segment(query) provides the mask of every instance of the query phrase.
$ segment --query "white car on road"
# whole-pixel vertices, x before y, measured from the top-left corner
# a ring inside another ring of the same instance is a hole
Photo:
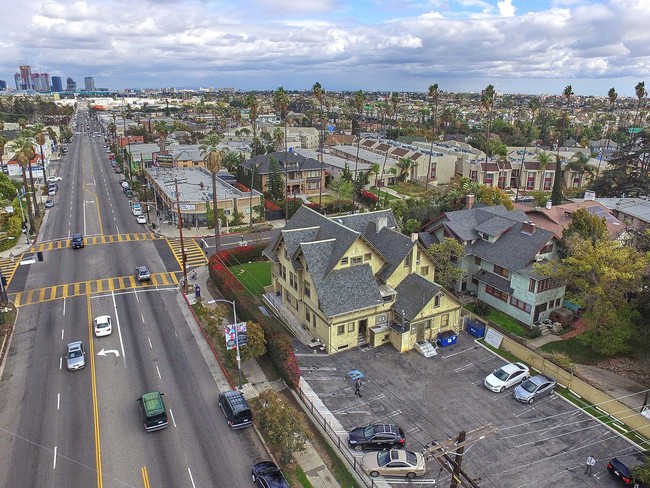
[[[54,183],[62,181],[62,177],[58,176],[51,176],[47,177],[47,182],[50,183]]]
[[[112,332],[112,328],[111,317],[107,315],[99,316],[95,318],[93,323],[94,327],[94,332],[96,337],[100,337],[110,335]]]

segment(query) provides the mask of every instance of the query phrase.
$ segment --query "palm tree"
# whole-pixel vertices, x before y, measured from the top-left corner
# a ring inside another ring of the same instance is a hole
[[[46,142],[45,134],[40,126],[34,136],[34,139],[39,146],[43,176],[45,179],[45,162],[44,155],[43,146]],[[40,213],[40,209],[38,205],[35,205],[35,214],[37,217]]]
[[[414,167],[414,162],[410,159],[405,157],[401,157],[396,164],[395,167],[397,178],[400,182],[405,182],[408,178],[410,174],[410,170]]]
[[[583,175],[586,174],[592,177],[595,173],[595,169],[589,163],[590,157],[586,154],[581,152],[577,152],[571,157],[569,161],[566,165],[566,169],[574,172],[578,174],[579,178],[579,186],[583,186]]]
[[[8,140],[5,136],[1,135],[0,136],[0,169],[4,169],[3,157],[4,155],[5,146],[7,145],[8,141]]]
[[[483,182],[487,179],[487,168],[489,153],[489,146],[491,123],[492,114],[495,97],[495,91],[493,85],[490,84],[483,90],[480,101],[481,107],[485,110],[487,115],[485,143],[485,162]]]
[[[159,135],[159,142],[158,144],[161,152],[165,151],[166,144],[166,140],[169,134],[169,128],[165,121],[156,121],[153,126],[154,131]]]
[[[28,188],[26,167],[31,167],[31,161],[35,154],[32,141],[23,135],[21,135],[12,142],[16,153],[16,159],[22,170],[23,187],[26,192]],[[27,211],[27,215],[29,223],[29,228],[28,232],[31,231],[32,223],[32,202],[27,195],[26,201]],[[32,195],[34,192],[32,186]]]
[[[616,118],[614,115],[614,109],[615,105],[618,95],[614,87],[611,87],[608,92],[608,97],[610,109],[610,123],[608,126],[607,134],[607,138],[605,148],[601,150],[598,166],[596,172],[596,176],[599,176],[600,168],[604,154],[608,151],[611,135],[612,128],[612,124],[616,122]]]
[[[543,151],[535,155],[539,163],[538,170],[541,174],[540,179],[540,191],[544,190],[543,189],[544,176],[544,172],[546,168],[551,161],[552,155],[544,151]],[[559,166],[559,161],[558,164]]]
[[[216,177],[221,167],[223,155],[222,151],[217,148],[222,139],[220,135],[213,133],[204,138],[199,148],[202,156],[206,164],[207,169],[211,172],[212,179],[213,201],[213,215],[215,234],[215,253],[220,253],[220,234],[219,225],[217,192]]]
[[[287,138],[287,113],[290,100],[288,94],[283,87],[279,87],[273,94],[273,102],[275,107],[280,113],[280,115],[284,123],[284,153],[285,191],[285,223],[288,219],[288,199],[289,195],[288,180],[288,161]]]
[[[319,157],[320,163],[319,180],[319,209],[322,208],[322,192],[324,184],[323,183],[322,178],[324,159],[323,149],[324,141],[324,136],[325,122],[323,118],[323,108],[325,92],[320,83],[316,82],[313,86],[312,91],[313,95],[316,99],[319,105],[319,120],[320,124],[319,147]]]
[[[400,130],[398,113],[399,105],[399,94],[396,92],[392,92],[390,96],[390,100],[389,101],[391,109],[391,112],[394,118],[397,129],[395,140],[399,140],[399,128]]]
[[[255,94],[251,93],[246,98],[246,103],[249,109],[249,121],[250,121],[253,133],[253,140],[257,139],[257,122],[259,106],[259,102]],[[253,151],[252,156],[256,156],[256,144],[253,144]]]
[[[19,118],[17,122],[21,131],[24,131],[28,124],[28,122],[25,118],[21,117],[22,118]]]
[[[425,182],[425,188],[428,188],[430,174],[431,172],[431,164],[433,149],[434,142],[436,138],[437,120],[438,105],[439,95],[439,91],[438,84],[436,83],[429,86],[428,92],[428,96],[431,100],[434,106],[433,116],[431,141],[429,157],[428,162],[427,172]]]
[[[377,187],[377,181],[376,179],[380,172],[381,168],[379,164],[375,162],[374,162],[370,164],[370,168],[367,171],[368,175],[368,179],[370,182],[371,176],[372,175],[374,175],[375,179],[375,185],[373,186]]]
[[[563,129],[561,136],[566,143],[567,136],[566,138],[568,127],[569,119],[568,115],[569,111],[569,104],[571,96],[574,95],[571,85],[567,85],[563,91],[563,96],[566,98],[565,113]]]
[[[361,90],[355,92],[352,102],[353,107],[356,112],[358,120],[357,127],[358,128],[357,135],[357,147],[355,160],[354,181],[355,183],[359,180],[358,176],[358,166],[360,147],[361,133],[363,113],[366,98],[363,91]],[[355,203],[357,190],[356,185],[355,186],[352,197],[352,208],[355,209]]]
[[[634,126],[636,127],[639,123],[639,119],[642,102],[643,98],[647,97],[647,92],[645,88],[645,82],[639,82],[635,88],[636,95],[638,99]]]
[[[274,150],[278,152],[282,151],[282,150],[284,146],[284,139],[285,141],[283,129],[279,127],[275,127],[273,131],[271,136],[274,143]]]

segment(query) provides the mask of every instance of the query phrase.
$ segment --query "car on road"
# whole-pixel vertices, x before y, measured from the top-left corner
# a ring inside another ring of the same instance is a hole
[[[50,183],[55,183],[61,181],[62,181],[62,177],[58,176],[50,176],[48,177],[47,178],[47,182]]]
[[[54,204],[53,200],[49,199],[47,201],[46,199],[45,205],[44,203],[45,208],[50,208],[54,206]]]
[[[352,429],[348,434],[348,445],[356,451],[368,450],[396,448],[404,447],[405,443],[405,438],[404,431],[396,425],[392,424],[372,424],[367,426]]]
[[[67,345],[66,356],[66,366],[69,371],[72,371],[84,368],[86,366],[85,361],[85,352],[84,347],[82,341],[75,341]]]
[[[93,322],[94,328],[94,332],[96,337],[100,337],[110,335],[112,332],[112,323],[110,315],[102,315],[104,316],[99,316],[95,318]]]
[[[52,196],[56,195],[57,191],[57,188],[52,186],[48,187],[48,196]]]
[[[143,214],[136,216],[137,223],[141,224],[145,224],[147,223],[147,219],[145,215]]]
[[[376,477],[380,475],[385,476],[404,476],[409,479],[415,478],[417,476],[423,476],[426,472],[426,463],[422,454],[404,449],[393,449],[365,454],[362,459],[362,467],[369,476]]]
[[[612,458],[606,467],[610,474],[622,481],[625,486],[631,486],[634,488],[640,488],[642,485],[640,480],[635,478],[631,469],[639,463],[626,459]]]
[[[254,465],[252,469],[252,480],[259,488],[290,488],[290,485],[277,465],[271,461],[263,461]]]
[[[162,397],[163,394],[157,391],[153,391],[141,395],[137,400],[139,404],[142,418],[145,430],[149,432],[162,429],[168,427],[168,419],[164,403]]]
[[[516,387],[513,393],[514,397],[521,402],[531,404],[537,399],[542,396],[553,393],[557,383],[554,379],[548,376],[540,374],[532,377],[526,380]]]
[[[75,233],[72,237],[71,241],[71,245],[72,249],[77,249],[84,248],[85,245],[83,235],[79,233]]]
[[[484,382],[484,386],[490,390],[496,392],[502,392],[506,389],[525,380],[530,376],[528,367],[522,363],[517,362],[515,363],[509,363],[497,369],[485,378]]]
[[[140,267],[136,267],[135,272],[136,277],[139,282],[144,281],[150,280],[151,278],[151,274],[149,268],[146,266],[138,266]]]

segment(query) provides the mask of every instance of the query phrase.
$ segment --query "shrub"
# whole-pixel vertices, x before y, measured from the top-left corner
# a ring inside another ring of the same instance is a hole
[[[476,304],[476,313],[479,315],[484,316],[488,315],[491,310],[491,306],[486,303],[486,302],[482,301],[478,301]]]

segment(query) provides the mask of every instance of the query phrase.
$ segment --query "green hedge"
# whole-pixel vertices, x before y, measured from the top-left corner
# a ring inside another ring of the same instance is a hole
[[[259,297],[251,296],[241,283],[229,270],[228,266],[244,262],[260,260],[266,244],[251,246],[241,246],[212,255],[209,264],[209,271],[211,280],[227,300],[236,301],[237,307],[237,317],[239,321],[254,321],[260,324],[264,332],[267,343],[268,354],[284,381],[292,388],[297,388],[301,373],[291,343],[291,338],[281,323],[273,317],[263,314],[259,308]]]

